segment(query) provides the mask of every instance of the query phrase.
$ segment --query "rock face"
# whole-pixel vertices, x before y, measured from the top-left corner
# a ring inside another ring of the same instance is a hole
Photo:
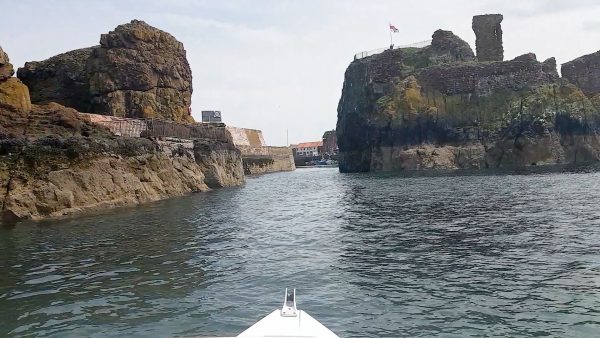
[[[546,164],[594,161],[600,159],[600,145],[598,134],[600,127],[600,113],[596,107],[594,99],[586,96],[581,89],[558,76],[554,58],[539,63],[533,53],[525,54],[508,61],[476,62],[468,57],[440,58],[438,50],[447,50],[446,55],[457,55],[456,50],[468,50],[460,43],[449,49],[440,48],[432,42],[432,46],[419,49],[414,48],[387,50],[380,54],[353,61],[346,71],[342,96],[339,103],[337,131],[340,154],[340,171],[345,172],[378,171],[414,169],[499,168]],[[446,32],[438,31],[433,36],[452,36]]]
[[[600,50],[598,52],[580,57],[562,65],[561,70],[562,76],[569,80],[572,83],[581,88],[586,95],[595,95],[600,93]]]
[[[0,81],[6,80],[6,79],[10,78],[14,74],[14,70],[12,64],[10,64],[8,56],[3,50],[0,45]]]
[[[446,56],[445,62],[462,61],[470,61],[475,60],[475,56],[470,46],[463,40],[450,31],[440,30],[436,30],[432,36],[432,40],[431,47],[433,55],[442,56]]]
[[[54,56],[44,61],[38,62],[27,62],[23,68],[19,68],[17,75],[29,88],[32,102],[39,104],[46,104],[51,102],[55,102],[75,109],[82,112],[92,112],[91,98],[89,87],[89,76],[86,69],[87,63],[96,47],[91,47],[75,50]]]
[[[476,35],[476,45],[477,59],[480,61],[502,61],[504,58],[501,23],[503,20],[503,16],[499,14],[489,14],[485,15],[473,16],[472,27]]]
[[[185,143],[138,138],[116,137],[106,129],[95,125],[75,110],[53,103],[43,106],[34,105],[30,115],[22,117],[0,107],[0,190],[4,192],[0,200],[0,224],[25,219],[38,219],[65,215],[90,210],[142,203],[195,192],[242,184],[244,179],[241,155],[228,137],[205,139]]]
[[[3,193],[0,199],[0,223],[65,215],[81,211],[141,203],[216,188],[243,184],[244,176],[241,153],[234,145],[230,134],[222,126],[220,132],[209,128],[203,133],[198,129],[198,140],[187,143],[115,136],[107,129],[91,122],[90,117],[53,102],[43,105],[31,105],[28,89],[19,79],[8,76],[0,79],[0,189]],[[87,68],[94,48],[65,53],[42,63],[29,63],[26,79],[37,79],[33,84],[37,97],[53,98],[47,101],[66,101],[75,106],[86,107],[87,77],[82,71]],[[5,52],[0,52],[2,73],[12,75],[12,67]],[[169,41],[167,36],[159,35],[156,41]]]
[[[191,70],[186,58],[186,54],[183,44],[167,33],[152,27],[141,21],[135,20],[128,24],[118,26],[115,30],[101,36],[100,47],[94,50],[94,54],[88,65],[88,71],[90,75],[90,93],[93,97],[92,104],[95,113],[107,112],[111,115],[121,116],[154,117],[163,117],[171,120],[182,121],[190,119],[189,108],[191,104],[192,84]]]
[[[28,89],[21,81],[16,78],[11,78],[14,73],[12,64],[9,61],[9,56],[0,48],[0,108],[8,109],[21,115],[26,114],[31,110],[31,103]]]
[[[151,26],[142,21],[134,20],[129,23],[119,26],[114,30],[101,36],[99,46],[81,49],[61,54],[41,62],[28,62],[16,74],[30,88],[33,102],[40,104],[54,102],[85,112],[128,117],[158,117],[172,120],[193,122],[190,111],[192,88],[192,76],[183,44],[167,33]]]

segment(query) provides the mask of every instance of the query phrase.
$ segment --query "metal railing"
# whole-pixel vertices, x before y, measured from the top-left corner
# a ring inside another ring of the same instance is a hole
[[[432,40],[424,40],[426,41],[422,41],[410,44],[397,46],[393,46],[393,48],[381,48],[368,51],[364,51],[356,54],[354,56],[354,60],[362,59],[363,58],[374,55],[379,54],[387,50],[393,49],[410,48],[422,48],[431,45]]]

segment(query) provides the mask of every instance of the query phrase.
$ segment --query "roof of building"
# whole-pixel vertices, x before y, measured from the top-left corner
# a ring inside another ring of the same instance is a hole
[[[323,142],[321,141],[317,141],[313,142],[307,142],[299,143],[297,146],[297,148],[310,148],[319,147],[323,145]]]

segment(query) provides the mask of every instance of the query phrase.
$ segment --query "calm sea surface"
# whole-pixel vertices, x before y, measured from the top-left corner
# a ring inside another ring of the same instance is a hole
[[[427,177],[355,174],[339,174],[336,169],[300,169],[294,172],[273,174],[250,179],[245,186],[168,200],[140,207],[117,209],[98,214],[0,229],[0,336],[51,337],[153,337],[218,335],[235,335],[281,305],[285,286],[297,287],[298,305],[342,337],[415,337],[516,336],[600,337],[600,173],[593,171],[507,175],[500,174]]]

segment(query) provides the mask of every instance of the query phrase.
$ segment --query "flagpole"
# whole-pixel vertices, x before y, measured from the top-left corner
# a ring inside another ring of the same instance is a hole
[[[388,30],[389,30],[390,38],[390,49],[394,48],[393,47],[393,45],[392,34],[391,23],[389,23]]]

